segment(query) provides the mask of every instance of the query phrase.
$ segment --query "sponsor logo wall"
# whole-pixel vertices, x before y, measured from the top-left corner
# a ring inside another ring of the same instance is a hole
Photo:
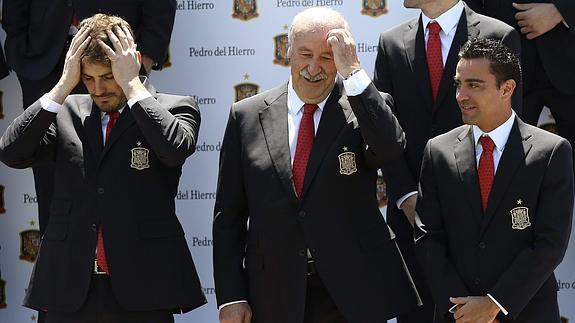
[[[206,1],[178,0],[177,13],[170,49],[170,60],[163,72],[152,72],[151,80],[158,91],[192,96],[199,104],[202,115],[202,123],[196,152],[185,164],[177,197],[177,212],[184,229],[209,303],[193,312],[176,316],[176,323],[217,323],[217,314],[212,269],[212,246],[211,227],[216,188],[218,161],[222,138],[231,104],[287,81],[289,77],[289,61],[286,55],[288,25],[296,13],[310,6],[329,6],[343,13],[350,23],[363,67],[372,75],[379,33],[399,23],[417,15],[419,11],[403,9],[402,1],[369,0],[230,0]],[[40,241],[37,219],[36,199],[31,170],[14,170],[0,164],[0,268],[2,276],[0,283],[0,322],[23,323],[37,321],[36,312],[21,306]],[[563,316],[571,321],[575,320],[575,309],[572,305],[575,301],[575,243],[572,237],[572,244],[564,262],[557,272]],[[16,76],[13,72],[8,78],[0,81],[0,132],[21,112],[21,94]],[[133,153],[135,167],[145,168],[145,151],[136,149]],[[342,154],[341,160],[346,170],[353,171],[353,166],[347,155]],[[385,208],[384,183],[380,182],[380,205]],[[6,36],[0,30],[0,40]]]

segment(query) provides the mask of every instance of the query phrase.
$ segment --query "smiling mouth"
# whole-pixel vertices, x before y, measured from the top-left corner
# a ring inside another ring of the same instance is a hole
[[[461,110],[463,110],[467,111],[472,110],[476,108],[475,106],[460,106]]]

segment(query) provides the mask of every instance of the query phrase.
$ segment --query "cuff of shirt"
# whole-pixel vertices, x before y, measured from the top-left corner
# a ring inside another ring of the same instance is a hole
[[[350,96],[355,96],[360,94],[368,87],[371,82],[371,80],[366,71],[362,69],[359,71],[348,77],[348,79],[343,80],[343,84],[347,95]]]
[[[50,112],[57,113],[62,105],[48,98],[48,94],[46,92],[40,99],[40,104],[42,108]]]
[[[397,200],[396,205],[398,209],[401,209],[401,204],[410,197],[419,193],[417,191],[413,191],[406,194]]]
[[[146,93],[141,93],[130,99],[127,101],[129,107],[132,108],[132,107],[135,103],[145,99],[153,96],[148,92],[144,92]]]
[[[504,315],[508,315],[508,311],[498,302],[495,299],[492,295],[488,294],[486,295],[499,307],[501,311]]]
[[[218,310],[220,310],[225,307],[231,305],[241,303],[247,303],[247,301],[245,300],[238,300],[240,301],[236,301],[223,304],[218,307]]]

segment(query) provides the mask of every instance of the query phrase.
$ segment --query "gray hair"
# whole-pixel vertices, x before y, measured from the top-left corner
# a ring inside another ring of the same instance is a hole
[[[295,35],[294,27],[298,27],[305,26],[310,31],[321,29],[332,29],[339,28],[349,30],[349,24],[341,13],[330,8],[324,7],[312,7],[299,12],[293,19],[288,34],[288,57],[290,56],[291,50]]]

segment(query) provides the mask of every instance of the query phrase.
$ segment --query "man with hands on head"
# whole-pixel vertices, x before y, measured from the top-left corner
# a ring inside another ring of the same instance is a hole
[[[53,89],[34,103],[10,125],[0,140],[0,159],[11,168],[28,168],[49,158],[55,165],[54,197],[51,203],[51,214],[23,305],[46,312],[46,323],[86,322],[141,323],[174,322],[173,314],[188,311],[206,303],[181,226],[175,214],[175,197],[183,163],[194,152],[200,123],[200,115],[196,103],[189,97],[150,93],[139,79],[141,56],[136,47],[130,26],[120,17],[98,14],[82,21],[67,53],[62,77]],[[90,95],[69,95],[80,80],[85,84]]]
[[[396,245],[384,219],[379,212],[376,191],[377,171],[385,160],[397,157],[402,151],[405,141],[402,130],[390,109],[392,103],[390,95],[379,93],[359,63],[354,41],[344,17],[332,9],[316,7],[302,11],[294,17],[288,36],[291,77],[287,83],[233,104],[222,144],[213,228],[214,250],[214,275],[220,323],[292,323],[383,322],[416,306],[417,297]]]
[[[455,76],[457,99],[465,125],[430,140],[424,150],[416,212],[416,251],[436,305],[436,311],[449,321],[481,323],[485,322],[560,323],[557,297],[557,282],[553,272],[563,258],[568,245],[572,222],[574,185],[572,169],[572,150],[567,140],[523,122],[511,108],[511,98],[522,76],[518,58],[500,42],[484,39],[474,39],[465,44],[461,50]]]

